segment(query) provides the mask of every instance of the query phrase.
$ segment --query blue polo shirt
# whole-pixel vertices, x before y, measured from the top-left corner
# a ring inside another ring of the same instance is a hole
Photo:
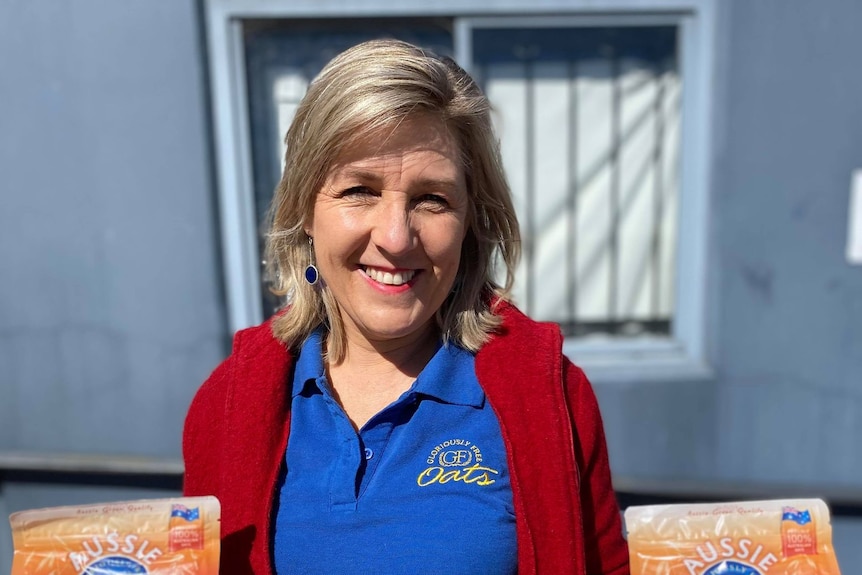
[[[511,488],[499,423],[476,378],[473,354],[453,345],[441,346],[410,388],[400,398],[372,418],[357,433],[333,396],[326,378],[321,352],[322,333],[318,330],[304,343],[297,359],[293,377],[290,439],[286,454],[286,471],[279,489],[274,528],[274,563],[277,574],[514,574],[517,570],[516,530]]]

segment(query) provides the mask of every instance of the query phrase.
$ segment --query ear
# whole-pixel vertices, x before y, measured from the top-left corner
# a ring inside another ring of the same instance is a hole
[[[308,237],[313,237],[314,235],[313,231],[314,227],[314,209],[315,208],[311,207],[303,219],[304,219],[302,226],[303,230]]]

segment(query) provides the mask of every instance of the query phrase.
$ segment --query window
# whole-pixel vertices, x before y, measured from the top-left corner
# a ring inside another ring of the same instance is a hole
[[[693,1],[684,9],[659,13],[630,10],[620,14],[573,13],[570,7],[556,15],[423,16],[421,6],[408,15],[360,19],[362,2],[351,12],[310,19],[311,13],[286,6],[275,14],[257,14],[242,1],[243,15],[227,0],[211,0],[208,7],[219,159],[225,258],[232,329],[260,322],[277,304],[260,284],[260,224],[280,174],[284,133],[309,81],[334,54],[362,40],[381,36],[401,38],[453,56],[476,77],[492,101],[505,164],[523,230],[525,252],[514,290],[517,303],[535,318],[559,323],[567,337],[567,352],[579,362],[620,374],[650,366],[675,372],[703,367],[704,230],[706,130],[710,0]],[[608,8],[631,3],[607,1]]]

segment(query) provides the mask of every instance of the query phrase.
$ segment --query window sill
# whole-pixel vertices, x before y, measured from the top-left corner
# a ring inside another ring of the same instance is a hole
[[[665,338],[644,338],[630,341],[565,341],[563,348],[564,353],[587,374],[593,384],[608,385],[654,383],[668,383],[684,381],[699,382],[711,382],[714,378],[714,370],[703,361],[689,356],[679,343]]]

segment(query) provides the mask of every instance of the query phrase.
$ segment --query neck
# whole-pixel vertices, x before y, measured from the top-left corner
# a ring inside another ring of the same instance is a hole
[[[374,340],[348,333],[347,338],[346,352],[343,360],[330,366],[347,371],[362,370],[370,375],[397,372],[415,379],[436,352],[439,336],[436,327],[431,323],[427,328],[405,337],[391,340]]]
[[[435,329],[427,329],[417,336],[396,341],[374,342],[364,339],[348,337],[347,351],[344,360],[336,364],[332,363],[327,366],[327,375],[335,397],[343,408],[356,429],[360,429],[368,420],[407,391],[436,351],[438,335]]]

